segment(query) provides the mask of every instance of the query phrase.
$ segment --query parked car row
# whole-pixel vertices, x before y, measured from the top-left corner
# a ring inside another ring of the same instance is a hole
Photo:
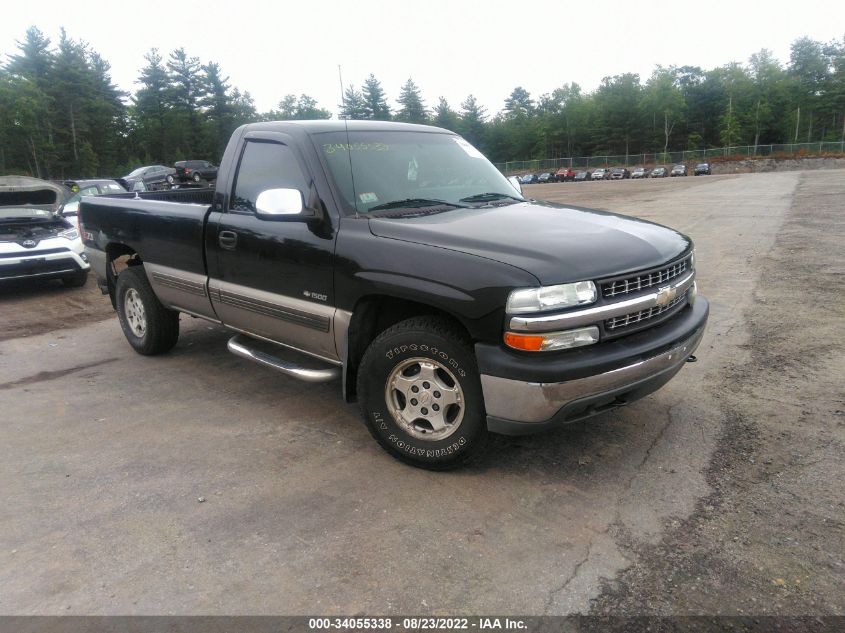
[[[632,171],[626,168],[598,168],[592,171],[586,170],[576,171],[571,168],[562,168],[555,172],[546,172],[539,174],[527,174],[518,178],[521,185],[571,181],[578,182],[593,180],[616,180],[687,176],[689,172],[686,164],[677,164],[671,168],[660,166],[650,169],[646,167],[636,167]],[[695,166],[693,172],[695,176],[711,174],[711,167],[709,163],[700,163]]]
[[[192,182],[198,184],[204,182],[215,182],[217,175],[217,166],[205,160],[187,160],[176,162],[172,168],[162,165],[152,165],[139,167],[134,170],[119,180],[128,191],[140,191],[165,189],[181,183]]]

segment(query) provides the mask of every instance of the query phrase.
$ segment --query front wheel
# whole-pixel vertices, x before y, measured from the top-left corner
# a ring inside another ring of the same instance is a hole
[[[199,183],[201,180],[201,176],[198,172],[193,175],[193,179],[195,183]]]
[[[115,290],[117,311],[120,324],[127,339],[136,352],[145,355],[155,355],[169,351],[177,343],[179,332],[179,313],[163,306],[156,296],[149,282],[142,266],[134,266],[125,269],[118,277]]]
[[[175,180],[174,176],[172,175],[167,175],[166,179],[167,183],[171,185],[174,184]]]
[[[443,318],[428,316],[405,320],[384,331],[370,344],[359,366],[357,390],[364,419],[371,434],[388,453],[405,462],[418,467],[435,470],[445,470],[461,466],[482,452],[487,440],[486,417],[480,380],[472,348],[466,337],[455,324]]]

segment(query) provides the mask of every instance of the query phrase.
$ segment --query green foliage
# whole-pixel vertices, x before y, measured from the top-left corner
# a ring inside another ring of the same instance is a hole
[[[266,114],[266,120],[314,120],[327,119],[331,118],[331,112],[319,107],[315,99],[305,94],[300,95],[298,99],[294,94],[287,94],[278,105],[278,109]]]
[[[521,85],[514,88],[502,105],[502,111],[490,117],[472,94],[467,97],[457,113],[442,96],[430,111],[418,86],[409,78],[398,92],[395,120],[432,124],[456,131],[497,162],[573,156],[654,153],[725,146],[845,140],[845,38],[825,43],[802,37],[793,42],[789,62],[783,66],[766,48],[753,54],[745,64],[733,63],[708,70],[692,66],[657,67],[645,83],[632,72],[605,78],[596,90],[587,94],[576,84],[565,84],[549,93],[534,97]],[[165,56],[153,48],[144,57],[132,96],[119,91],[111,80],[109,64],[86,43],[61,31],[55,44],[36,27],[30,27],[0,67],[0,173],[26,173],[46,178],[122,175],[139,164],[162,163],[191,158],[219,161],[232,131],[243,123],[259,120],[331,118],[331,113],[306,94],[286,94],[273,111],[258,113],[250,93],[233,86],[217,62],[203,62],[180,47]],[[341,118],[383,120],[394,118],[381,83],[371,73],[360,86],[346,86],[338,114]]]
[[[351,85],[344,90],[344,95],[343,104],[341,105],[340,118],[345,119],[361,120],[367,118],[367,114],[363,94]]]
[[[424,103],[419,89],[410,77],[400,90],[400,95],[397,100],[401,107],[396,116],[396,120],[411,123],[423,124],[428,122],[429,118],[428,111]]]
[[[386,121],[391,119],[391,112],[387,100],[386,95],[380,83],[371,73],[364,83],[362,87],[364,118],[374,120],[381,120]]]
[[[461,111],[458,129],[461,134],[472,144],[478,147],[483,147],[485,138],[486,109],[478,104],[477,100],[471,93],[461,105]]]
[[[447,100],[442,95],[439,99],[438,104],[435,108],[432,123],[436,126],[444,128],[448,130],[457,130],[459,123],[459,116],[450,106]]]

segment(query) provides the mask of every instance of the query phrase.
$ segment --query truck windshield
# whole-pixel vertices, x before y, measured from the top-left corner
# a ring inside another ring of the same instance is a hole
[[[350,210],[365,214],[376,207],[383,209],[387,205],[394,209],[401,208],[401,201],[433,200],[460,207],[468,206],[465,199],[485,194],[479,202],[488,204],[500,196],[503,202],[521,200],[521,196],[502,174],[476,149],[459,136],[441,133],[388,131],[382,132],[343,132],[317,133],[314,137],[327,163],[335,182]]]

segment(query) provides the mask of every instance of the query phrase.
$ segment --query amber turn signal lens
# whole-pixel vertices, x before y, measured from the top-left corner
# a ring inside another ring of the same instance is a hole
[[[511,332],[506,332],[504,336],[505,343],[510,347],[521,350],[530,351],[540,351],[545,338],[543,336],[518,334]]]

